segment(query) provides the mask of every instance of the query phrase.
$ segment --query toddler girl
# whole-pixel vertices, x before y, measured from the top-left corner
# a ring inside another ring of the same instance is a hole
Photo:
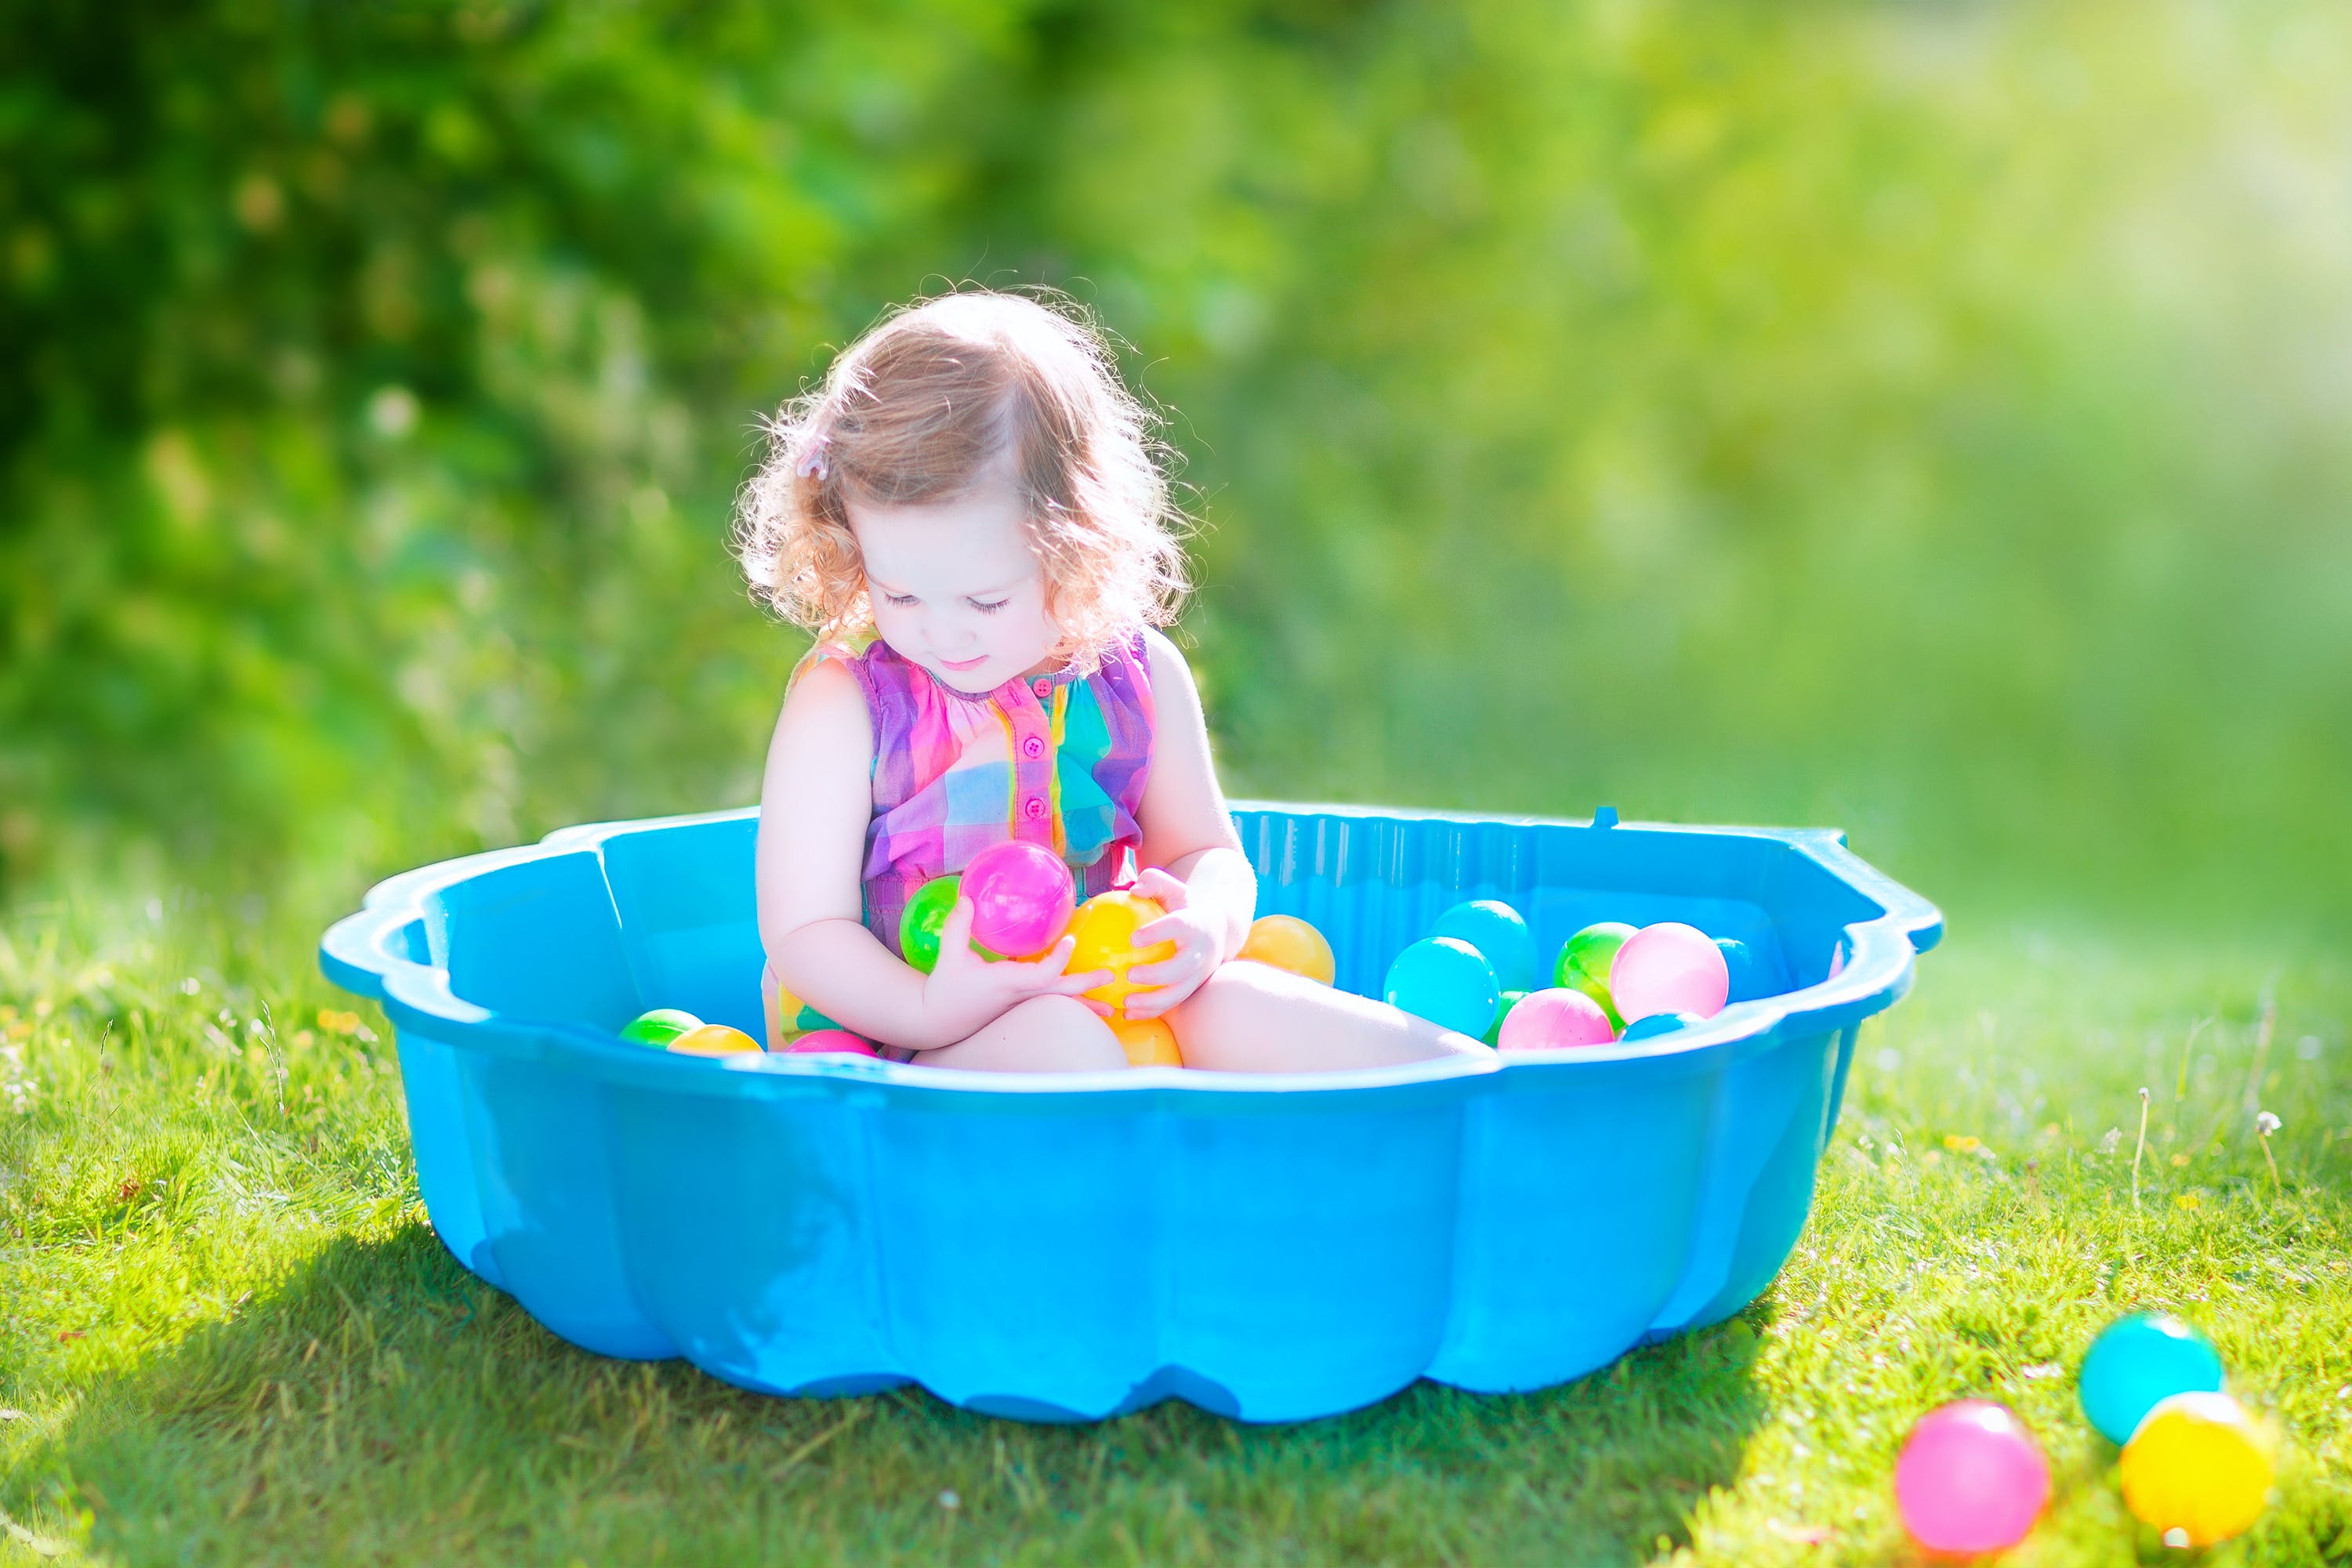
[[[758,904],[773,1037],[777,983],[898,1059],[965,1069],[1074,1070],[1124,1067],[1124,1051],[1085,992],[1110,977],[1065,973],[1070,938],[1035,961],[986,961],[969,948],[970,902],[956,903],[928,977],[901,960],[899,918],[914,891],[1007,838],[1047,845],[1068,862],[1084,897],[1127,885],[1168,911],[1136,932],[1137,946],[1173,943],[1173,956],[1132,969],[1131,1017],[1167,1017],[1189,1067],[1288,1071],[1381,1064],[1487,1049],[1397,1009],[1254,963],[1233,962],[1255,915],[1255,883],[1222,797],[1190,668],[1163,633],[1185,585],[1174,510],[1142,410],[1088,324],[1016,294],[951,293],[894,315],[838,357],[820,388],[786,407],[739,509],[739,553],[757,595],[818,637],[791,681],[766,762],[757,852]]]

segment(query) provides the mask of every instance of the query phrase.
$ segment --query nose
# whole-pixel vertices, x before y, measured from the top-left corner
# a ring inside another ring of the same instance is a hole
[[[928,629],[933,647],[943,656],[960,659],[970,657],[982,648],[979,628],[958,617],[945,616],[933,619]]]

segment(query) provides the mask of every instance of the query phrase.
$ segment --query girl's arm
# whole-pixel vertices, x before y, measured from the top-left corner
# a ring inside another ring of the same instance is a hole
[[[866,831],[871,814],[872,733],[864,696],[849,672],[827,661],[809,669],[788,694],[766,762],[756,852],[758,915],[763,946],[778,979],[803,1000],[851,1030],[883,1042],[922,1051],[962,1040],[1028,996],[1074,993],[1108,977],[1100,973],[1066,977],[1067,940],[1035,963],[986,963],[953,937],[969,927],[969,901],[961,901],[944,933],[940,969],[928,979],[886,949],[862,922],[862,877]]]
[[[1153,1017],[1182,1002],[1223,962],[1240,951],[1255,915],[1256,883],[1215,777],[1201,702],[1188,664],[1172,643],[1157,632],[1146,632],[1156,723],[1152,759],[1139,813],[1144,870],[1135,891],[1160,901],[1171,913],[1137,931],[1138,945],[1173,939],[1180,946],[1174,957],[1131,970],[1130,979],[1159,988],[1129,999],[1130,1016]]]

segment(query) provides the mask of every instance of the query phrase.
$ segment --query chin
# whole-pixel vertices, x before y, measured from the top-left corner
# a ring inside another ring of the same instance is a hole
[[[970,695],[982,695],[1002,685],[1004,678],[995,673],[1000,661],[992,659],[974,668],[959,671],[934,664],[929,666],[931,672],[937,678],[955,690]]]

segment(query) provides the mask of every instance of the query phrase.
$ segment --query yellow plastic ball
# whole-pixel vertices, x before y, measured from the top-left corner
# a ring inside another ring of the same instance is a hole
[[[669,1052],[710,1057],[721,1057],[742,1052],[759,1052],[761,1049],[759,1043],[744,1032],[725,1025],[706,1024],[676,1038],[667,1047]]]
[[[1164,1018],[1133,1019],[1121,1017],[1107,1020],[1122,1047],[1131,1067],[1163,1066],[1183,1066],[1176,1033]]]
[[[1311,924],[1296,916],[1272,914],[1255,920],[1237,956],[1279,968],[1329,986],[1335,982],[1336,966],[1332,948],[1321,933]]]
[[[2199,1391],[2173,1395],[2156,1404],[2141,1422],[2122,1451],[2120,1479],[2126,1503],[2136,1516],[2161,1532],[2183,1531],[2189,1546],[2206,1547],[2241,1533],[2256,1521],[2265,1507],[2274,1475],[2268,1437],[2237,1401],[2226,1394]]]
[[[804,1005],[800,998],[778,982],[766,998],[765,1019],[767,1039],[766,1049],[780,1050],[800,1032],[795,1024]]]
[[[1166,913],[1156,901],[1121,890],[1097,895],[1080,906],[1067,932],[1075,940],[1075,947],[1065,972],[1075,976],[1099,969],[1111,971],[1112,978],[1085,994],[1113,1007],[1115,1016],[1124,1017],[1125,998],[1146,988],[1128,980],[1128,970],[1136,965],[1158,962],[1174,956],[1175,945],[1167,941],[1139,951],[1133,946],[1134,931]]]

